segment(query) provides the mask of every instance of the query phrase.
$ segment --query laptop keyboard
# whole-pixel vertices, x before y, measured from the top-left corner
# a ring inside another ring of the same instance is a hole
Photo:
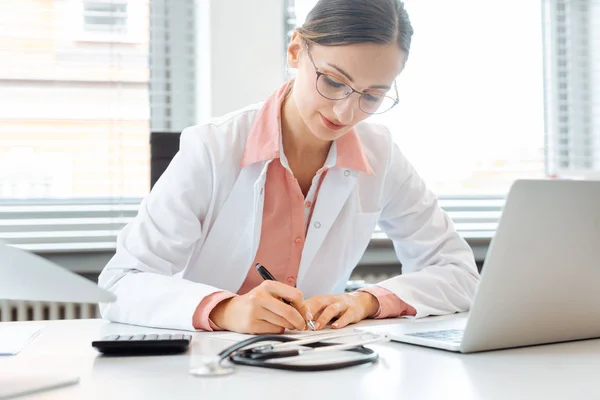
[[[418,337],[443,341],[456,343],[460,343],[462,339],[464,331],[463,329],[449,329],[447,330],[443,330],[429,331],[412,333],[408,333],[405,335]]]

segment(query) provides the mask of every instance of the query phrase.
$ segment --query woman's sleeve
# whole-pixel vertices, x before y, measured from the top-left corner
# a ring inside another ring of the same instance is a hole
[[[454,313],[468,310],[474,297],[479,279],[479,275],[471,248],[455,229],[452,221],[447,214],[439,205],[436,197],[426,186],[424,182],[401,152],[396,144],[392,143],[390,159],[384,184],[383,207],[379,225],[392,241],[398,258],[402,264],[402,275],[380,282],[377,286],[390,292],[416,310],[416,317]],[[396,310],[380,310],[380,314],[394,315],[400,308]],[[397,302],[389,301],[385,304],[397,305]]]
[[[103,270],[99,277],[99,285],[117,295],[116,302],[99,305],[103,317],[112,321],[131,324],[167,328],[193,330],[193,316],[199,304],[205,297],[222,290],[211,286],[193,282],[182,278],[182,272],[190,257],[193,247],[202,234],[202,225],[212,197],[214,171],[205,145],[201,135],[217,127],[206,126],[188,128],[182,132],[179,151],[147,197],[141,203],[138,214],[118,235],[116,253]]]

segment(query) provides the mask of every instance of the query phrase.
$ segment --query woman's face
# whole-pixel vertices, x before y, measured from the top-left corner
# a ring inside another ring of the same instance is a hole
[[[319,86],[324,84],[320,81],[326,78],[329,85],[345,84],[362,93],[385,94],[391,89],[394,97],[393,82],[402,70],[405,62],[405,54],[397,44],[377,44],[369,43],[340,46],[329,46],[311,45],[309,51],[302,37],[295,34],[288,49],[288,64],[297,70],[293,93],[294,101],[302,119],[312,134],[321,140],[332,141],[342,136],[358,123],[370,115],[359,108],[359,94],[355,93],[342,100],[330,100],[322,96],[317,90],[317,74],[314,68],[330,77],[320,77]]]

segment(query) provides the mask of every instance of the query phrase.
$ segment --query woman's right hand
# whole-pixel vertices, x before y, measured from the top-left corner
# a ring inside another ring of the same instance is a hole
[[[298,289],[276,281],[265,281],[246,294],[227,299],[219,303],[211,312],[209,317],[219,328],[240,333],[258,334],[277,333],[283,333],[285,329],[306,330],[306,319],[312,319],[310,312],[304,303],[303,295]],[[292,303],[294,307],[285,303],[280,299],[284,299]]]

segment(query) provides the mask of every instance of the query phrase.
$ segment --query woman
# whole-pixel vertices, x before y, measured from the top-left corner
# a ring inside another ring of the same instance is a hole
[[[277,333],[287,329],[305,329],[307,321],[314,319],[317,330],[337,318],[331,327],[338,328],[368,318],[446,314],[469,309],[479,278],[471,249],[457,233],[431,193],[392,140],[387,128],[362,121],[374,114],[387,111],[397,104],[398,95],[395,80],[404,67],[409,52],[412,28],[402,3],[397,0],[320,0],[308,16],[304,25],[295,32],[287,51],[287,63],[298,71],[295,80],[284,85],[262,104],[253,105],[202,125],[183,130],[180,150],[141,206],[137,217],[119,234],[116,254],[99,277],[99,284],[117,294],[118,302],[101,306],[102,316],[117,322],[182,329],[229,330],[244,333]],[[390,238],[402,263],[404,274],[357,292],[343,295],[345,283],[365,250],[377,223]],[[253,266],[260,263],[273,274],[277,281],[264,281]]]

